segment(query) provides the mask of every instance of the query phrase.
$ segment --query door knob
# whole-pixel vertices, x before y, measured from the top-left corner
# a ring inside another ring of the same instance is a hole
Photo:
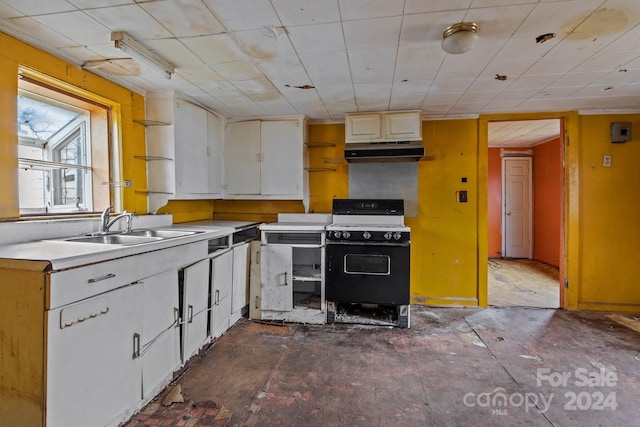
[[[511,212],[507,212],[507,214],[505,215],[510,216],[511,214]]]

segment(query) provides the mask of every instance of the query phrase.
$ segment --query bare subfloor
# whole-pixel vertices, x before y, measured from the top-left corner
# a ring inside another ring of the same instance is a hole
[[[242,319],[201,356],[179,380],[185,399],[195,402],[213,401],[233,412],[228,425],[237,426],[547,426],[638,426],[640,418],[640,323],[637,317],[602,313],[571,313],[557,310],[521,308],[452,309],[412,306],[412,329],[339,324],[318,326],[300,325],[268,325]]]

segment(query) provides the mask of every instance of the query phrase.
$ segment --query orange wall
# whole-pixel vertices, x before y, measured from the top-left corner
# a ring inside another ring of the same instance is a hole
[[[555,266],[560,266],[562,198],[563,180],[561,142],[559,138],[547,143],[539,145],[533,148],[533,193],[534,207],[533,258]],[[500,154],[500,148],[488,148],[488,257],[500,257],[502,248],[501,235],[502,220],[501,216],[502,194],[502,164]],[[518,150],[516,147],[508,150]]]
[[[501,238],[501,225],[502,221],[501,216],[502,190],[501,163],[500,148],[489,148],[488,151],[488,240],[488,256],[491,258],[496,258],[501,256],[502,245]]]
[[[561,143],[560,138],[534,147],[533,173],[534,187],[534,239],[533,258],[556,267],[560,266],[561,231],[563,180]]]

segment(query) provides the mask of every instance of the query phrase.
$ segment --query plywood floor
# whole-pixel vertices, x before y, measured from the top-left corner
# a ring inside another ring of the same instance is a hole
[[[640,418],[640,333],[629,326],[640,324],[636,316],[597,313],[571,313],[558,310],[521,308],[453,309],[412,306],[412,329],[341,324],[312,326],[299,324],[269,325],[242,319],[202,355],[178,381],[186,401],[215,403],[231,410],[230,426],[364,426],[637,426]],[[167,425],[202,425],[191,419]],[[582,384],[585,377],[591,377],[595,383],[589,387]],[[556,384],[550,378],[568,378]]]
[[[536,260],[524,259],[490,259],[488,271],[488,302],[490,306],[504,307],[515,306],[546,308],[558,308],[560,299],[559,290],[559,269]]]

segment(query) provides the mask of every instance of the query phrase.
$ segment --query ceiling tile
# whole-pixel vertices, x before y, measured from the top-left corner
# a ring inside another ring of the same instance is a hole
[[[25,16],[25,14],[21,12],[16,9],[2,3],[0,3],[0,19],[5,19],[18,17]]]
[[[313,52],[320,52],[344,50],[345,46],[341,23],[329,23],[325,24],[298,26],[288,28],[288,34],[297,53],[301,54]]]
[[[129,4],[134,4],[137,2],[134,0],[67,0],[67,2],[72,4],[79,8],[86,9],[99,8]]]
[[[139,41],[158,38],[165,38],[172,37],[172,34],[138,5],[127,5],[88,10],[84,12],[113,31],[122,31],[127,32],[130,36]]]
[[[207,7],[203,4],[201,0],[158,0],[150,2],[143,2],[139,4],[152,16],[166,28],[176,37],[198,36],[225,32],[225,29]]]
[[[219,81],[224,79],[211,69],[208,65],[200,63],[190,63],[188,64],[182,65],[176,69],[176,73],[186,79],[190,81],[195,83],[207,81]]]
[[[355,21],[344,22],[343,27],[345,43],[348,50],[357,49],[367,49],[398,46],[402,17],[394,17]]]
[[[427,1],[421,0],[405,0],[405,13],[410,14],[445,11],[460,10],[465,10],[469,8],[472,0],[431,0]]]
[[[438,47],[430,46],[425,47],[413,46],[399,46],[394,79],[395,82],[406,80],[410,82],[414,81],[431,80],[436,76],[439,69],[446,54]]]
[[[256,79],[262,77],[262,73],[260,71],[251,61],[245,60],[240,60],[238,61],[234,61],[215,64],[211,64],[211,68],[225,80],[233,82]]]
[[[521,37],[536,37],[542,34],[549,33],[556,33],[558,37],[563,37],[570,32],[592,12],[602,4],[602,0],[568,0],[559,2],[538,4],[515,32],[514,36]]]
[[[395,48],[380,48],[378,49],[362,49],[349,51],[348,55],[353,82],[363,84],[386,84],[390,87],[394,72],[395,62]]]
[[[204,0],[211,10],[215,10],[217,16],[228,32],[275,27],[282,25],[274,9],[269,0]]]
[[[271,0],[283,25],[288,27],[292,26],[336,22],[340,22],[340,15],[337,0],[326,0],[322,1],[314,0]]]
[[[144,42],[145,47],[159,54],[166,60],[176,67],[182,67],[188,64],[201,64],[204,62],[178,40],[172,38],[170,39],[162,39],[148,40]]]
[[[110,40],[110,30],[85,14],[79,11],[69,12],[46,15],[37,16],[33,18],[40,23],[72,40],[80,45],[89,45]]]
[[[316,86],[325,85],[323,86],[338,84],[351,83],[351,75],[346,52],[338,52],[332,53],[325,52],[321,53],[308,53],[300,55],[301,61],[312,81]]]
[[[400,46],[412,46],[416,45],[423,46],[427,43],[433,43],[433,46],[440,46],[442,39],[442,35],[446,28],[452,24],[463,20],[466,11],[446,11],[448,12],[427,13],[411,15],[406,15],[403,17],[402,26],[400,37]]]
[[[228,34],[218,34],[216,35],[210,35],[199,37],[193,37],[181,39],[182,43],[204,62],[210,64],[214,64],[242,60],[248,60],[249,56],[243,51],[235,40]]]
[[[526,2],[529,4],[512,5],[512,1],[508,0],[503,6],[495,7],[485,7],[477,9],[470,9],[465,16],[465,21],[470,21],[475,22],[478,26],[478,32],[481,40],[490,39],[497,39],[504,40],[514,34],[514,33],[526,19],[535,7],[531,2]]]
[[[33,16],[59,13],[73,11],[77,9],[74,6],[64,0],[49,0],[45,1],[37,0],[3,0],[3,3],[21,12],[25,15],[29,15]]]
[[[341,17],[343,21],[358,20],[394,16],[402,16],[405,4],[405,0],[339,0],[339,5]]]
[[[77,43],[62,35],[44,26],[33,18],[27,17],[22,17],[18,18],[12,18],[7,22],[13,30],[18,34],[21,39],[32,42],[37,46],[42,46],[46,51],[53,52],[57,51],[62,47],[68,47],[77,45]]]

